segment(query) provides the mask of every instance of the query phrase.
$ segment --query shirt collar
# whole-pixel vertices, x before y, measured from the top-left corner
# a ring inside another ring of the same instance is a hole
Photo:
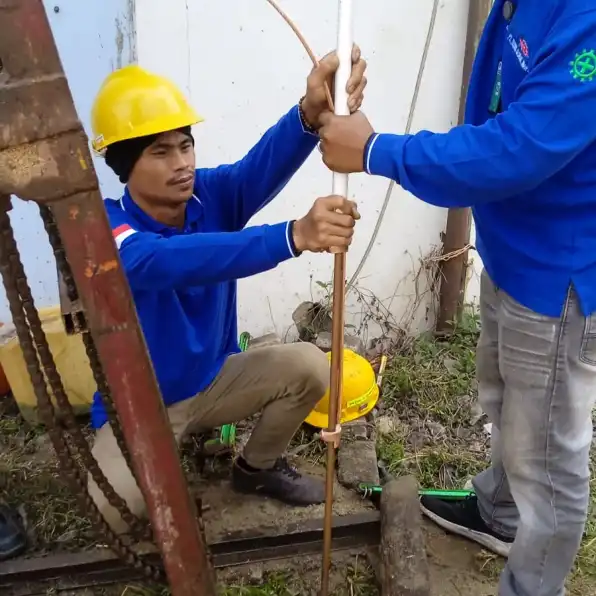
[[[158,233],[162,233],[166,231],[173,232],[179,232],[179,229],[162,223],[157,221],[142,210],[134,201],[130,195],[128,187],[125,187],[124,193],[120,200],[120,205],[123,210],[131,215],[137,221],[141,224],[144,230]],[[201,219],[203,212],[203,207],[201,202],[195,192],[187,203],[185,217],[185,231],[193,224],[197,222]]]

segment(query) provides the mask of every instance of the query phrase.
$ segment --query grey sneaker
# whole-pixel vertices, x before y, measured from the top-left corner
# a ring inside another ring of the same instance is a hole
[[[235,491],[247,494],[260,494],[274,498],[290,505],[305,506],[323,503],[325,499],[325,485],[323,481],[312,477],[301,474],[283,458],[278,459],[273,468],[265,470],[256,470],[248,466],[241,457],[234,464],[232,475],[232,486]]]
[[[509,552],[514,539],[497,533],[487,526],[480,515],[476,496],[470,497],[462,501],[448,501],[432,497],[423,496],[420,501],[422,513],[448,532],[462,536],[476,542],[489,550],[506,558],[509,556]]]

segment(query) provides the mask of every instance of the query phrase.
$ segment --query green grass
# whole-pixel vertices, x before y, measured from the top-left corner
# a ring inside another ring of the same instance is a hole
[[[475,378],[475,349],[479,331],[479,322],[476,316],[466,315],[452,336],[447,340],[425,336],[415,340],[392,359],[384,376],[383,400],[389,410],[384,414],[396,417],[395,431],[378,439],[378,454],[393,475],[415,474],[421,486],[427,488],[461,488],[466,481],[487,466],[488,442],[481,424],[472,425],[470,409],[476,399],[477,389]],[[596,477],[592,481],[591,510],[582,547],[577,559],[576,569],[569,583],[570,593],[577,594],[596,593]],[[478,565],[487,576],[496,578],[503,562],[488,555]],[[596,473],[596,447],[593,458],[593,469]]]
[[[32,550],[38,553],[61,550],[70,551],[89,546],[97,542],[88,519],[79,512],[74,495],[61,476],[50,442],[42,429],[28,426],[20,417],[6,413],[0,406],[0,496],[9,504],[19,509],[25,519]]]

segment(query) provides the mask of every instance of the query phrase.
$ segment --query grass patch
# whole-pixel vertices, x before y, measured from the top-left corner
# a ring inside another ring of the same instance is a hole
[[[389,418],[390,432],[380,437],[378,446],[379,456],[391,474],[415,474],[423,488],[457,488],[487,465],[487,437],[481,424],[472,424],[471,411],[477,395],[475,376],[475,349],[478,333],[478,319],[468,315],[448,341],[425,336],[418,337],[392,358],[384,377],[383,398],[385,419]]]
[[[61,477],[52,447],[47,436],[38,428],[28,426],[19,416],[14,415],[12,404],[7,400],[0,404],[4,407],[0,417],[0,494],[8,504],[16,508],[22,516],[28,531],[32,551],[39,553],[62,550],[73,551],[89,546],[96,541],[89,520],[80,514],[73,493]]]
[[[417,338],[392,358],[384,376],[383,396],[386,433],[378,439],[378,453],[386,468],[392,475],[414,474],[423,488],[462,488],[466,481],[489,465],[489,451],[488,436],[482,427],[484,420],[479,420],[475,406],[477,391],[475,376],[475,350],[479,332],[479,321],[476,316],[466,315],[449,340],[424,336]],[[592,477],[591,512],[587,525],[584,540],[568,588],[571,594],[581,595],[594,592],[596,583],[596,477]],[[477,564],[487,577],[496,578],[502,567],[502,559],[484,554]],[[592,468],[596,475],[596,446],[593,450]]]

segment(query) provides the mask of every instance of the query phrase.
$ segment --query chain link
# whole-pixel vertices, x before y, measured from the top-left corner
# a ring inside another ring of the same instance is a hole
[[[84,343],[96,384],[104,405],[113,434],[131,473],[135,481],[139,484],[112,397],[97,351],[94,341],[89,331],[84,312],[77,313],[79,327],[86,330],[82,334]],[[148,522],[140,519],[131,512],[126,503],[115,491],[101,471],[93,455],[89,452],[87,441],[82,437],[85,444],[84,450],[88,451],[90,458],[84,462],[96,483],[105,495],[111,505],[117,509],[135,537],[140,540],[153,541],[152,532]],[[78,293],[74,280],[51,209],[42,205],[39,210],[54,253],[58,267],[66,286],[69,300],[74,303],[78,300]],[[70,404],[66,398],[65,410],[75,418]],[[78,426],[75,419],[73,424]]]
[[[89,516],[94,526],[107,540],[109,545],[122,560],[154,580],[163,580],[163,569],[146,564],[108,525],[88,491],[86,474],[76,463],[75,454],[60,427],[54,406],[51,399],[46,380],[63,416],[72,441],[84,465],[110,502],[128,517],[125,521],[131,526],[135,525],[135,518],[107,480],[99,467],[77,422],[71,405],[66,395],[36,309],[16,244],[7,211],[0,208],[0,269],[14,323],[36,396],[42,421],[46,427],[63,473],[79,503],[81,510]]]

